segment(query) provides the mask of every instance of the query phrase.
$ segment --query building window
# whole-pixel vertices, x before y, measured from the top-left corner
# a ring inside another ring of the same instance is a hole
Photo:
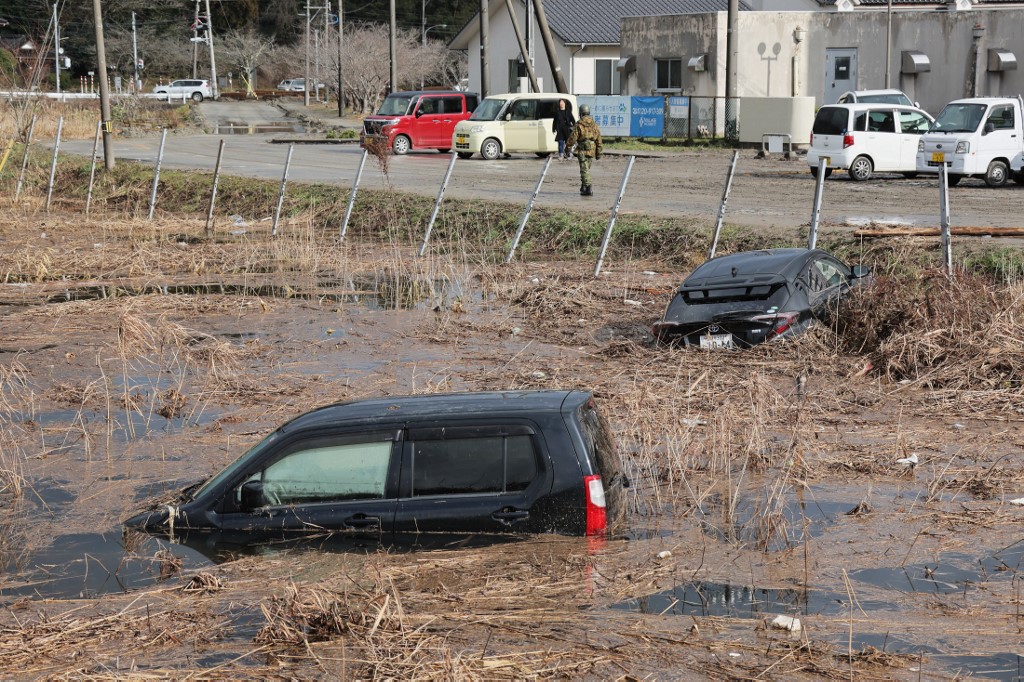
[[[658,59],[656,62],[656,79],[655,90],[681,90],[682,59]]]
[[[620,92],[620,73],[615,69],[616,60],[612,59],[595,59],[595,95],[618,95]]]

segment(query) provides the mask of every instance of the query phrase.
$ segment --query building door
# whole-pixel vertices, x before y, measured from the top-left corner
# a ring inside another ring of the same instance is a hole
[[[857,76],[857,48],[826,48],[826,68],[824,97],[823,102],[827,104],[835,103],[844,92],[856,90]]]

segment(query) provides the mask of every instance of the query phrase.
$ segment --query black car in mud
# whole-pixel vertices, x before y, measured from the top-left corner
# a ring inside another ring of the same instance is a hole
[[[656,338],[662,342],[704,348],[742,348],[802,332],[816,320],[826,319],[846,293],[865,280],[870,272],[860,264],[851,268],[823,250],[800,248],[777,248],[736,253],[710,259],[693,271],[677,289],[662,319],[654,324],[652,330]]]
[[[390,544],[411,534],[452,533],[464,534],[555,533],[574,535],[603,535],[623,518],[626,481],[608,428],[589,391],[488,392],[391,397],[336,404],[313,410],[283,425],[225,469],[202,484],[185,489],[177,500],[127,519],[124,526],[170,536],[190,534],[189,544],[197,544],[196,532],[260,541],[267,538],[286,539],[309,533],[340,535],[363,543]]]

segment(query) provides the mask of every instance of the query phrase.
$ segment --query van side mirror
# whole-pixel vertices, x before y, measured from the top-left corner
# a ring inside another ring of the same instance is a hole
[[[856,264],[851,269],[853,278],[858,279],[869,276],[870,274],[870,268],[860,264]]]
[[[415,113],[415,116],[418,118],[425,114],[424,113],[423,111],[418,109]]]
[[[983,134],[986,135],[990,133],[994,132],[995,128],[994,123],[990,121],[987,121],[984,126],[983,130]]]
[[[505,118],[506,121],[510,121],[512,120],[512,116],[511,113],[506,113]]]
[[[263,483],[259,481],[247,481],[242,485],[241,492],[241,505],[242,511],[252,511],[266,506],[266,501],[263,489]]]

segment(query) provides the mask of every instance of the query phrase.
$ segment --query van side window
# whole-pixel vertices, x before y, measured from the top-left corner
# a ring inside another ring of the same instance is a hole
[[[417,111],[422,114],[435,114],[440,113],[439,105],[441,99],[432,97],[422,97]]]
[[[463,113],[463,101],[461,97],[444,97],[440,99],[441,107],[439,113],[450,114],[459,114]]]
[[[930,126],[930,122],[926,116],[914,111],[902,111],[898,111],[901,130],[902,133],[909,134],[922,134],[929,131]]]
[[[447,438],[440,440],[417,440],[413,446],[412,475],[412,496],[453,494],[471,494],[513,492],[526,489],[536,477],[539,470],[532,438],[528,435],[502,435],[467,438]]]
[[[999,107],[994,107],[987,122],[991,122],[996,130],[1003,129],[1014,129],[1014,114],[1012,106],[1001,106]]]
[[[476,95],[466,95],[465,99],[466,103],[466,108],[467,112],[474,112],[478,104],[478,99]]]
[[[854,123],[853,127],[851,131],[865,131],[867,128],[867,115],[864,111],[855,116]]]
[[[896,132],[895,127],[895,119],[891,110],[885,111],[870,111],[868,117],[868,132]]]
[[[368,435],[359,437],[319,438],[299,445],[283,457],[251,476],[248,480],[261,481],[268,504],[275,505],[303,504],[361,499],[381,499],[385,497],[385,490],[393,443],[390,434]],[[240,487],[234,490],[236,502],[240,499]]]
[[[558,108],[558,102],[555,100],[543,100],[543,101],[538,102],[537,119],[553,119],[555,116],[555,112]]]
[[[511,108],[511,120],[535,120],[536,109],[537,101],[530,99],[522,99],[516,101]]]

